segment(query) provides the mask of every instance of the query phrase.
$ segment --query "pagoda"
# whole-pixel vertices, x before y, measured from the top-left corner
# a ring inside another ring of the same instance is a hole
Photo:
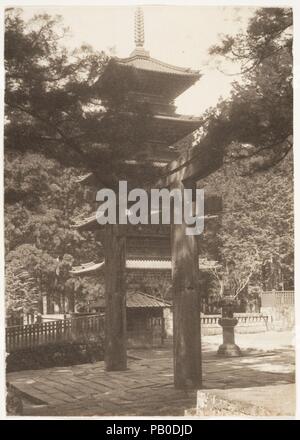
[[[88,216],[75,220],[73,227],[80,231],[95,231],[103,244],[104,258],[95,262],[86,262],[74,267],[71,272],[75,277],[96,273],[105,285],[105,364],[107,370],[125,370],[127,366],[126,345],[126,293],[135,289],[141,290],[141,280],[145,287],[144,293],[148,294],[147,286],[153,286],[154,281],[160,278],[165,280],[172,288],[174,311],[174,382],[176,387],[183,388],[201,386],[200,292],[198,287],[199,281],[199,270],[215,265],[215,261],[199,259],[198,243],[199,237],[187,236],[185,232],[186,225],[141,224],[135,225],[111,225],[99,226],[95,211]],[[125,100],[138,104],[146,104],[151,111],[150,128],[144,141],[135,152],[123,165],[129,179],[146,164],[154,169],[161,169],[160,177],[176,162],[175,174],[177,187],[182,189],[186,184],[194,189],[198,179],[214,170],[217,165],[215,158],[210,159],[214,153],[204,151],[203,161],[199,150],[194,157],[194,148],[185,148],[186,142],[179,142],[198,128],[202,122],[201,118],[177,114],[174,102],[176,98],[200,79],[201,75],[198,71],[171,65],[151,57],[149,53],[144,47],[144,23],[142,8],[137,8],[135,15],[135,49],[128,58],[112,58],[97,82],[102,96],[114,93],[111,78],[119,84],[126,84]],[[218,201],[213,201],[211,211],[205,199],[205,213],[214,218],[220,210]],[[78,178],[79,184],[87,184],[92,178],[101,187],[101,182],[97,182],[94,174],[89,173]],[[183,181],[179,170],[184,166],[194,181]],[[117,178],[126,180],[124,173]],[[145,182],[144,187],[149,189],[149,182]],[[178,168],[177,158],[180,162]]]
[[[131,165],[131,173],[134,173],[134,168],[146,163],[152,166],[161,168],[178,156],[180,149],[179,141],[199,127],[201,119],[196,117],[177,114],[174,102],[176,98],[199,80],[201,76],[199,71],[171,65],[151,57],[148,51],[144,47],[144,28],[143,11],[139,6],[135,13],[135,49],[128,58],[113,58],[109,63],[99,81],[102,94],[110,94],[111,90],[106,87],[111,76],[121,83],[126,80],[129,84],[127,98],[139,103],[147,103],[150,107],[153,115],[148,138],[141,147],[140,151],[130,160],[126,161],[127,165]],[[127,225],[127,245],[126,268],[136,276],[129,276],[133,285],[137,285],[136,279],[142,277],[145,285],[153,283],[153,270],[158,278],[169,280],[171,269],[170,244],[170,225]],[[71,274],[81,276],[104,271],[104,261],[89,262],[73,267]],[[96,218],[96,211],[88,216],[74,222],[74,227],[80,231],[89,230],[99,231],[100,227]],[[218,210],[218,204],[206,202],[206,212],[209,210],[213,218]],[[199,268],[205,270],[216,262],[199,258]],[[92,174],[87,174],[77,179],[80,184],[86,183],[93,178]],[[139,269],[143,274],[138,274]],[[208,209],[211,204],[212,209]]]

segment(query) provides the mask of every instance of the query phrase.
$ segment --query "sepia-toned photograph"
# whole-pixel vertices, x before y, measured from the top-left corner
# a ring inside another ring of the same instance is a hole
[[[98,5],[50,5],[41,1],[35,5],[7,5],[4,9],[3,116],[4,232],[5,373],[7,418],[79,418],[136,417],[200,419],[219,418],[296,418],[294,270],[293,49],[293,7],[266,6],[146,4]],[[139,435],[139,431],[118,432],[114,424],[107,433]],[[184,423],[174,435],[188,435]],[[153,434],[163,434],[153,425]]]

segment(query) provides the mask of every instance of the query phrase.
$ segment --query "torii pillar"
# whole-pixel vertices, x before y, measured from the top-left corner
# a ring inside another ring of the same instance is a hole
[[[173,287],[173,340],[174,362],[174,384],[176,388],[183,389],[194,389],[201,388],[202,384],[201,334],[199,283],[199,277],[198,242],[196,235],[186,235],[187,226],[183,219],[182,224],[173,224],[171,228],[172,279]],[[180,189],[183,194],[184,185],[180,181],[172,185],[172,189]]]
[[[105,227],[104,241],[105,257],[105,302],[106,306],[105,321],[105,356],[104,354],[105,369],[109,371],[121,371],[127,369],[127,345],[126,322],[126,233],[124,225],[113,225],[107,224]]]
[[[183,221],[180,225],[172,225],[171,232],[172,273],[173,293],[173,307],[174,311],[173,320],[174,368],[174,386],[179,389],[198,389],[202,387],[202,363],[201,340],[200,298],[199,283],[199,256],[197,235],[187,235],[186,231],[188,227]],[[223,159],[223,151],[216,146],[204,146],[192,148],[167,165],[163,171],[161,177],[155,185],[160,188],[178,189],[182,192],[186,188],[195,190],[197,181],[209,175],[221,167]]]

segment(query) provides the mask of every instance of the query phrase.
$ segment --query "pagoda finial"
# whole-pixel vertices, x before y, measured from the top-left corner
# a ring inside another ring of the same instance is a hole
[[[135,13],[135,19],[134,30],[135,34],[134,35],[134,39],[136,46],[137,50],[144,47],[144,16],[143,11],[141,7],[137,7]]]
[[[150,56],[149,52],[144,49],[144,17],[143,10],[141,7],[137,7],[135,11],[134,26],[134,34],[135,48],[133,52],[132,52],[130,56],[146,57]]]

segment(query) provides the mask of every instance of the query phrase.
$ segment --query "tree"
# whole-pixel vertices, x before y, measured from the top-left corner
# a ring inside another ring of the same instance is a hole
[[[105,90],[102,86],[100,79],[110,59],[104,52],[97,52],[87,45],[71,52],[61,45],[61,40],[66,34],[66,30],[62,25],[60,17],[52,17],[46,14],[36,16],[26,24],[23,19],[21,11],[10,8],[6,15],[5,52],[6,85],[5,94],[6,116],[5,134],[6,149],[22,151],[33,150],[44,153],[47,157],[55,158],[64,165],[85,167],[103,180],[106,176],[117,174],[125,157],[132,157],[132,153],[139,147],[142,139],[147,131],[146,127],[149,115],[145,105],[138,106],[129,100],[124,99],[127,88],[126,81],[120,83],[115,77],[106,78]],[[109,89],[111,93],[105,93]]]
[[[258,169],[269,168],[283,160],[292,149],[293,119],[292,62],[292,10],[285,8],[262,8],[257,11],[250,21],[246,32],[238,35],[224,37],[221,43],[210,49],[210,54],[218,58],[238,62],[240,67],[240,82],[234,81],[230,99],[221,102],[213,109],[208,110],[203,117],[203,125],[198,133],[201,149],[207,144],[222,151],[226,160],[232,161],[252,158],[249,173]],[[230,154],[227,148],[233,141],[237,149],[230,148]]]
[[[130,99],[125,99],[129,78],[121,82],[113,75],[108,76],[103,74],[108,62],[113,63],[103,52],[96,52],[90,47],[84,46],[70,53],[59,43],[67,31],[61,26],[59,18],[46,15],[37,16],[25,24],[20,11],[10,8],[6,16],[5,53],[6,84],[5,97],[6,113],[5,136],[6,153],[19,154],[38,152],[49,159],[55,159],[65,167],[77,167],[93,173],[97,184],[102,183],[111,188],[124,176],[124,160],[133,156],[147,136],[151,115],[146,104],[137,105]],[[59,250],[63,259],[67,256],[70,261],[66,247],[81,239],[73,232],[66,232],[72,210],[68,208],[68,203],[65,198],[66,207],[52,208],[46,214],[44,205],[40,210],[36,207],[38,198],[28,194],[23,218],[27,216],[26,227],[19,223],[17,227],[8,225],[8,231],[16,240],[16,228],[22,241],[27,232],[29,241],[35,240],[38,251],[47,248],[40,256],[48,261],[37,275],[41,296],[44,288],[44,278],[49,289],[50,280],[47,268],[51,266],[51,275],[58,255],[50,254],[49,248]],[[106,278],[106,294],[107,326],[113,320],[118,323],[118,313],[125,317],[126,305],[122,283],[114,284],[115,268],[119,267],[118,279],[125,274],[125,259],[120,257],[125,254],[125,240],[119,240],[113,227],[109,244],[115,243],[115,252],[110,252],[110,247],[106,247],[106,267],[111,269],[111,276]],[[107,347],[114,364],[107,362],[113,368],[119,368],[119,358],[121,368],[126,368],[124,362],[126,358],[125,345],[118,342],[125,340],[124,324],[121,333],[115,338],[114,331],[107,331]],[[27,189],[22,180],[23,188],[22,194],[11,184],[6,196],[21,209]],[[54,197],[61,197],[65,187],[57,187],[50,193]],[[36,172],[35,178],[39,188],[43,191],[43,185],[38,178],[40,172]],[[34,218],[28,209],[30,200],[35,207]],[[145,179],[143,171],[134,180]],[[71,288],[69,281],[64,277],[65,285]],[[12,173],[12,181],[20,178]],[[59,284],[55,283],[55,289],[59,291]],[[48,243],[52,234],[53,243]],[[29,177],[29,186],[33,183]],[[114,307],[109,306],[114,300]],[[30,255],[26,254],[30,262]]]
[[[39,304],[38,292],[33,279],[32,279],[27,271],[21,266],[16,268],[9,264],[7,264],[6,271],[6,293],[5,297],[6,317],[18,317],[22,314],[33,312],[38,310],[38,302]]]
[[[233,294],[238,296],[247,285],[251,296],[251,288],[256,287],[261,291],[263,287],[263,279],[262,266],[266,261],[276,258],[280,262],[286,288],[293,288],[293,219],[293,160],[291,152],[284,160],[271,168],[249,175],[248,172],[250,159],[237,162],[225,163],[221,169],[199,183],[207,193],[216,192],[222,197],[223,205],[219,229],[217,238],[220,244],[219,251],[219,257],[223,264],[223,270],[227,269],[225,263],[232,259],[235,263],[235,274],[237,281],[237,289]],[[213,274],[219,285],[218,290],[222,295],[222,271],[216,269]]]
[[[5,242],[7,267],[13,274],[18,272],[20,266],[26,269],[32,279],[35,289],[40,292],[39,303],[40,309],[43,294],[57,303],[62,302],[62,297],[67,296],[73,303],[78,287],[68,273],[73,261],[80,261],[80,259],[98,258],[102,251],[92,233],[79,233],[71,228],[72,218],[76,217],[83,209],[90,213],[93,203],[93,198],[88,190],[75,183],[78,175],[78,170],[64,167],[53,159],[47,159],[39,153],[27,152],[8,152],[5,158]]]
[[[246,32],[231,36],[225,36],[220,43],[210,49],[210,53],[220,62],[229,60],[236,63],[239,68],[240,82],[234,81],[230,98],[222,101],[213,109],[208,110],[203,117],[203,124],[197,135],[200,148],[213,148],[213,153],[223,154],[223,165],[217,172],[200,182],[200,186],[222,195],[223,209],[217,239],[220,243],[219,256],[226,271],[226,261],[233,260],[236,266],[237,289],[233,294],[239,296],[245,287],[249,287],[249,296],[254,285],[262,288],[262,266],[264,262],[274,258],[280,261],[286,285],[293,286],[293,160],[292,156],[293,136],[292,44],[292,10],[287,8],[262,8],[257,10],[249,22]],[[222,274],[215,271],[212,275],[218,283],[217,289],[222,292]]]

